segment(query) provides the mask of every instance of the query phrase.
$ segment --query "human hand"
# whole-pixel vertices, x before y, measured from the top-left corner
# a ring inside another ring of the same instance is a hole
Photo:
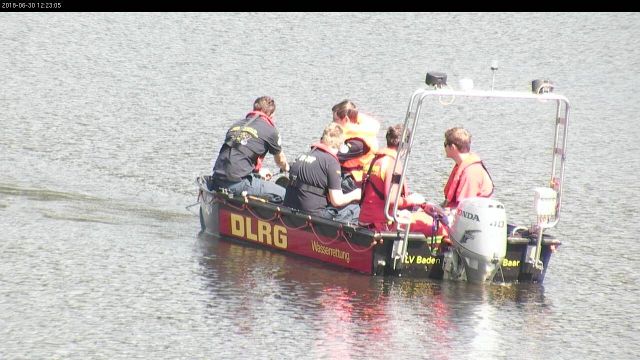
[[[351,192],[353,194],[354,198],[354,200],[360,200],[362,196],[362,192],[361,188],[357,187],[359,188],[357,188]]]
[[[443,208],[436,205],[434,207],[435,211],[436,210],[440,217],[441,222],[446,225],[452,224],[454,213],[453,209],[448,207],[447,208]]]
[[[411,213],[409,210],[403,209],[404,210],[399,210],[397,213],[397,222],[400,224],[407,224],[411,223]]]
[[[439,205],[434,203],[429,202],[425,202],[425,203],[421,205],[422,209],[426,212],[430,214],[435,215],[437,214],[443,217],[444,217],[448,216],[449,210],[448,208],[443,208]]]
[[[267,168],[261,168],[258,173],[261,178],[268,181],[269,180],[272,178],[272,174],[270,170]]]
[[[426,199],[421,194],[417,193],[411,193],[410,195],[406,197],[406,199],[415,205],[421,205],[425,203],[426,203]]]

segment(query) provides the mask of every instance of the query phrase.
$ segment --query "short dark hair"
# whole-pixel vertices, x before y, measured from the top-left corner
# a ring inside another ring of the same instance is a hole
[[[457,147],[458,151],[462,153],[466,153],[470,151],[471,145],[471,134],[465,129],[461,127],[454,127],[449,129],[445,133],[445,145],[453,144]]]
[[[386,133],[387,146],[390,147],[398,147],[400,142],[402,138],[402,134],[404,130],[404,125],[402,124],[396,124],[389,127]]]
[[[260,111],[270,116],[274,113],[276,108],[275,101],[272,97],[268,96],[264,96],[257,98],[254,103],[253,108],[254,111]]]
[[[332,107],[332,112],[336,114],[338,118],[343,119],[346,115],[353,122],[357,122],[358,113],[358,109],[356,105],[351,101],[346,99]]]

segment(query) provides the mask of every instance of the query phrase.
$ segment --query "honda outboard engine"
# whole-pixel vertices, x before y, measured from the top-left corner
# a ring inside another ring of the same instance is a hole
[[[492,280],[506,254],[507,239],[506,222],[506,215],[504,207],[500,202],[489,198],[467,198],[460,202],[455,213],[450,235],[456,251],[464,265],[467,281],[474,282],[481,282]]]

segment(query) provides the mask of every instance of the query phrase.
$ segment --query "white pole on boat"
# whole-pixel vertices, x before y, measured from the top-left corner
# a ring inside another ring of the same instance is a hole
[[[492,92],[494,89],[495,73],[498,69],[498,64],[497,60],[493,60],[491,64],[492,75],[491,90]]]
[[[402,265],[406,258],[409,239],[410,230],[411,226],[411,217],[407,213],[407,216],[399,216],[397,221],[398,225],[398,230],[404,231],[404,233],[402,241],[395,241],[393,249],[393,270],[398,269],[398,260]],[[402,230],[402,225],[407,226]]]
[[[544,228],[552,227],[557,214],[556,206],[558,193],[554,189],[547,187],[538,187],[534,189],[534,208],[536,215],[536,224],[534,228],[538,235],[536,245],[535,254],[532,262],[535,268],[543,270],[543,263],[540,258],[541,254]]]

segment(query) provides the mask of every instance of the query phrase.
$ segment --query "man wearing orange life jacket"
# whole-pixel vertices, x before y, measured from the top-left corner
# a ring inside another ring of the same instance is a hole
[[[365,177],[359,219],[360,225],[369,227],[378,231],[388,231],[397,229],[397,223],[389,223],[384,213],[384,205],[387,198],[395,199],[398,189],[397,184],[392,186],[393,169],[397,153],[397,149],[403,133],[403,124],[398,124],[388,128],[386,136],[388,146],[378,151],[373,160],[370,169]],[[446,227],[439,225],[434,227],[434,219],[420,208],[410,214],[412,232],[422,232],[425,236],[440,235],[447,235]],[[406,183],[403,183],[399,200],[398,209],[409,209],[419,206],[424,206],[426,202],[423,196],[416,193],[409,194]]]
[[[351,100],[345,100],[332,107],[333,117],[333,122],[340,124],[344,131],[345,141],[345,146],[338,154],[338,156],[343,174],[343,178],[348,179],[350,175],[351,179],[343,183],[343,189],[348,191],[356,187],[360,186],[364,174],[367,170],[379,146],[378,145],[377,135],[380,128],[380,123],[375,119],[367,115],[358,112],[357,106]]]
[[[465,198],[474,197],[489,197],[492,195],[494,188],[493,182],[483,162],[477,154],[470,152],[471,139],[471,135],[466,129],[459,127],[455,127],[447,130],[445,134],[444,148],[447,157],[453,159],[456,163],[451,172],[444,189],[445,200],[442,207],[449,208],[453,208],[457,207],[459,202]]]

